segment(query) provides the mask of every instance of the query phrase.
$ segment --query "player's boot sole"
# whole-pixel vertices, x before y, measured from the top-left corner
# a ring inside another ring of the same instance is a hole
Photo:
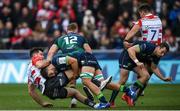
[[[100,87],[101,91],[103,91],[107,85],[111,82],[112,78],[112,76],[109,77],[105,80],[101,82],[101,86]]]

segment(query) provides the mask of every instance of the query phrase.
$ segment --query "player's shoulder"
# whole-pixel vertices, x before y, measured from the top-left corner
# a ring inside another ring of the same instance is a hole
[[[85,38],[83,36],[77,33],[72,33],[72,35],[80,38]]]
[[[151,20],[155,20],[160,19],[159,16],[151,14],[149,15],[148,15],[140,19],[142,21]]]

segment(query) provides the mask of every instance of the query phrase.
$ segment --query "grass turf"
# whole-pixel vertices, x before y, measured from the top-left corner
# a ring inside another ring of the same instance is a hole
[[[137,102],[135,107],[128,107],[124,101],[120,100],[120,96],[122,93],[118,95],[117,99],[116,100],[116,108],[109,108],[109,110],[120,110],[118,109],[125,110],[130,110],[132,109],[137,110],[141,109],[142,110],[155,110],[153,109],[160,110],[168,110],[173,109],[171,110],[176,110],[180,109],[180,85],[175,84],[171,85],[170,84],[166,85],[149,85],[146,90],[145,92],[145,96],[140,98]],[[27,88],[27,84],[0,84],[0,110],[9,110],[13,109],[14,110],[42,110],[46,109],[51,110],[70,110],[69,106],[70,100],[71,99],[67,99],[59,100],[59,99],[52,101],[54,100],[49,100],[48,98],[44,97],[43,98],[53,103],[54,107],[50,109],[46,108],[43,108],[34,102],[28,94]],[[76,108],[72,108],[75,110],[79,110],[90,109],[90,108],[78,102],[78,107]],[[108,90],[104,90],[103,92],[107,99],[109,99],[112,91]],[[77,85],[78,89],[82,92],[82,85]]]

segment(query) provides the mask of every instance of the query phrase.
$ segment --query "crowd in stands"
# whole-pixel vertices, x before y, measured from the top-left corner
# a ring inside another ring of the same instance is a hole
[[[79,27],[79,33],[84,35],[93,49],[119,49],[123,48],[122,42],[127,33],[131,28],[133,26],[133,22],[138,20],[139,18],[137,11],[138,6],[142,3],[147,3],[152,7],[154,11],[153,13],[157,15],[161,18],[163,26],[163,39],[169,43],[170,47],[170,51],[174,52],[176,51],[180,51],[179,44],[178,40],[180,39],[180,0],[0,0],[0,49],[28,49],[35,46],[39,47],[48,47],[52,44],[55,39],[65,33],[67,25],[72,22],[78,23]],[[138,33],[134,39],[137,39],[141,36]]]

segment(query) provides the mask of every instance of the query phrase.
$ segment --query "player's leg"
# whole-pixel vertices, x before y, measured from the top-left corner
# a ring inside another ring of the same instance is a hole
[[[131,70],[134,66],[131,62],[130,60],[132,60],[128,58],[128,53],[125,51],[124,51],[120,54],[119,61],[120,75],[120,79],[118,83],[119,83],[119,86],[120,84],[122,88],[123,86],[126,82],[129,76],[129,70]],[[115,99],[117,96],[119,92],[119,91],[114,90],[112,94],[110,99],[111,107],[112,107],[116,106],[114,105],[115,101]],[[123,88],[122,89],[123,91]]]
[[[75,98],[86,105],[87,105],[93,108],[99,109],[108,108],[109,106],[109,104],[107,103],[101,104],[103,103],[97,104],[86,97],[81,94],[78,90],[71,88],[66,88],[67,92],[67,97],[74,97]]]
[[[99,87],[101,91],[108,85],[106,84],[109,84],[111,82],[112,76],[111,76],[104,80],[104,78],[101,70],[98,68],[95,72],[95,76],[93,77],[91,81],[98,87]],[[93,94],[89,88],[85,86],[84,85],[83,89],[85,93],[89,99],[94,100],[94,98]],[[116,89],[118,87],[117,85]]]
[[[54,56],[52,60],[52,64],[55,66],[58,71],[62,71],[67,70],[71,65],[72,70],[74,74],[73,75],[77,73],[78,66],[77,61],[76,59],[62,54],[60,54],[62,55],[58,54]],[[75,98],[72,98],[71,102],[70,107],[76,107],[77,101]],[[69,84],[71,88],[75,88],[76,82],[74,78],[72,82],[71,80]]]
[[[148,84],[149,79],[146,83],[145,85],[144,83],[144,87],[139,90],[137,94],[137,98],[136,101],[139,97],[140,96],[141,96]],[[148,69],[148,70],[150,77],[152,76],[153,72],[152,71]],[[144,94],[143,93],[143,95],[144,95]]]
[[[83,66],[81,70],[82,74],[81,72],[80,76],[82,79],[83,84],[89,88],[92,92],[92,93],[96,95],[100,102],[105,103],[107,103],[107,101],[104,96],[100,89],[98,89],[100,88],[96,86],[91,80],[95,71],[95,68],[88,66]]]
[[[82,79],[83,84],[89,88],[92,92],[92,93],[96,95],[100,102],[105,103],[107,103],[107,101],[104,96],[99,87],[98,87],[91,81],[93,76],[94,76],[95,70],[96,67],[98,62],[97,61],[95,57],[90,53],[84,53],[81,58],[81,66],[82,64],[81,72],[80,76]]]
[[[72,96],[70,107],[73,108],[77,107],[77,100],[73,97]],[[68,87],[76,89],[76,80],[74,79],[69,82]]]
[[[96,67],[94,79],[98,80],[99,82],[100,80],[100,86],[99,86],[102,91],[110,82],[111,84],[112,76],[110,76],[105,79],[104,78],[101,68],[99,65],[98,63]],[[112,85],[112,87],[113,87],[113,86]],[[115,85],[115,87],[116,87],[116,86]]]
[[[120,81],[118,82],[120,86],[121,84],[121,88],[120,91],[124,92],[122,91],[124,91],[123,86],[126,82],[129,76],[129,71],[123,68],[121,68],[120,71]],[[110,100],[111,106],[113,107],[115,102],[115,98],[116,98],[119,92],[119,90],[113,90]]]
[[[95,105],[96,104],[92,101],[88,99],[84,96],[77,90],[73,88],[65,88],[67,91],[67,96],[65,97],[71,97],[75,98],[79,101],[91,107],[94,107]]]
[[[149,77],[150,77],[148,72],[146,68],[145,67],[143,68],[135,67],[134,69],[137,73],[139,77],[139,78],[134,84],[129,87],[126,93],[128,95],[128,99],[127,97],[126,100],[129,106],[134,106],[134,102],[137,98],[137,94],[138,90],[142,90],[144,86],[149,79]]]

